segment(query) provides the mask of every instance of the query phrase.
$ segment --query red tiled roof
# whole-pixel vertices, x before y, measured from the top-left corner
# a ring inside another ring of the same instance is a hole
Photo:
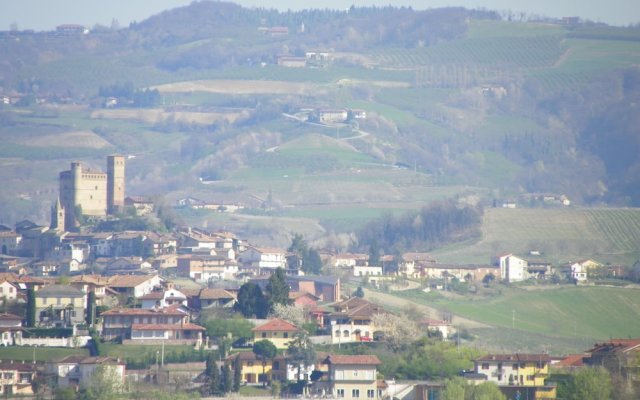
[[[585,365],[584,364],[584,360],[583,362],[585,355],[583,354],[572,354],[574,355],[569,355],[564,358],[555,364],[553,364],[557,367],[577,367]]]
[[[589,351],[590,353],[597,352],[607,351],[611,352],[620,351],[625,352],[640,346],[640,339],[613,339],[609,341],[601,343],[596,343],[594,347]]]
[[[165,315],[186,315],[184,312],[180,311],[176,304],[173,306],[166,307],[159,309],[146,309],[116,308],[106,311],[101,314],[104,316],[123,315],[142,316]]]
[[[324,364],[345,365],[380,365],[381,363],[377,356],[373,355],[339,355],[335,354],[333,355],[329,355],[323,362]]]
[[[205,288],[200,292],[199,297],[201,299],[235,299],[235,296],[229,292],[223,289],[209,288]]]
[[[508,361],[531,362],[549,362],[552,360],[548,354],[490,354],[477,359],[476,361]]]
[[[173,331],[182,330],[199,330],[203,331],[206,329],[203,327],[195,324],[189,323],[185,323],[183,324],[132,324],[131,329],[134,330],[169,330]]]
[[[109,278],[108,285],[114,287],[135,287],[155,277],[157,275],[115,275]]]
[[[252,331],[257,332],[264,332],[268,331],[272,332],[275,331],[282,332],[280,331],[295,332],[300,331],[300,328],[288,322],[277,318],[275,318],[270,320],[264,324],[252,329]]]

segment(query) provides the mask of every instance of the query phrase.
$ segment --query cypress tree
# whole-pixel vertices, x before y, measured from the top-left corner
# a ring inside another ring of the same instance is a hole
[[[36,316],[35,297],[35,292],[33,287],[28,289],[27,298],[27,309],[26,322],[28,327],[35,327]]]

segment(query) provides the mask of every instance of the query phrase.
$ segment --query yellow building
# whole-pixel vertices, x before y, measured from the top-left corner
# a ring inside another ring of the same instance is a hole
[[[522,398],[541,399],[556,399],[556,387],[553,385],[547,385],[546,380],[549,376],[550,357],[546,354],[503,354],[501,355],[488,355],[474,361],[475,372],[487,376],[486,380],[497,384],[505,395],[510,396],[515,395],[519,392]]]
[[[244,351],[229,356],[225,359],[225,363],[235,370],[235,368],[241,368],[240,376],[242,384],[255,384],[277,380],[282,381],[286,380],[286,374],[287,370],[286,361],[283,356],[277,356],[273,359],[263,361],[256,356],[252,351]]]
[[[71,286],[63,285],[48,285],[35,292],[36,324],[46,326],[69,326],[84,323],[85,319],[86,297],[84,293],[80,290]]]
[[[288,344],[301,329],[295,325],[281,319],[275,318],[251,330],[254,332],[254,342],[261,340],[269,340],[275,345],[277,349],[284,349],[288,348]]]

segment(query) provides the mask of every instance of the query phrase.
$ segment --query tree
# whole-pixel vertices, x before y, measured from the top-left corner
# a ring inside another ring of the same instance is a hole
[[[467,385],[464,379],[457,377],[447,381],[441,395],[441,400],[460,400],[465,399],[465,390]]]
[[[216,362],[217,354],[211,352],[206,359],[205,374],[206,377],[205,382],[203,389],[205,395],[217,395],[221,394],[221,389],[222,383],[220,377],[220,369]]]
[[[300,327],[304,324],[306,314],[304,308],[298,305],[294,304],[287,305],[279,304],[275,304],[272,310],[272,314],[276,317],[282,319]]]
[[[316,360],[316,354],[313,345],[305,331],[300,331],[294,336],[293,340],[289,342],[286,352],[291,361],[297,368],[297,377],[299,382],[301,381],[300,376],[302,367],[307,368],[314,365]],[[303,385],[306,385],[306,381],[303,381]],[[304,394],[304,387],[303,392]]]
[[[233,375],[233,389],[232,391],[237,393],[239,391],[242,378],[241,374],[242,372],[242,366],[239,357],[235,357],[237,358],[234,360]]]
[[[368,255],[369,255],[368,262],[370,266],[378,266],[380,263],[380,255],[379,253],[380,251],[377,243],[374,239],[370,245]]]
[[[266,386],[267,381],[267,377],[265,373],[265,369],[267,360],[271,360],[275,357],[277,353],[277,349],[275,345],[271,341],[267,340],[261,340],[253,344],[253,350],[254,354],[262,361],[262,367],[263,371],[262,376],[264,386]]]
[[[379,313],[372,316],[372,325],[376,327],[376,330],[383,332],[385,339],[389,345],[391,347],[397,350],[411,344],[421,337],[422,333],[416,322],[403,315],[400,316],[388,313]]]
[[[502,394],[499,388],[495,383],[489,382],[485,382],[479,385],[474,385],[459,377],[455,377],[446,381],[445,387],[442,393],[441,400],[507,400],[506,396]]]
[[[229,366],[225,364],[222,369],[221,380],[221,385],[222,393],[227,393],[232,391],[234,386],[234,376]]]
[[[322,261],[318,252],[318,251],[313,248],[310,248],[307,253],[307,255],[303,261],[303,268],[304,272],[317,275],[321,272],[323,265]]]
[[[571,382],[567,388],[567,393],[564,393],[562,397],[571,400],[604,400],[611,399],[613,391],[613,387],[611,377],[608,371],[602,367],[582,368],[573,375]]]
[[[35,292],[33,287],[29,287],[27,294],[27,311],[26,322],[28,327],[35,327],[36,315],[35,296]]]
[[[270,277],[265,291],[269,306],[270,311],[275,304],[280,304],[287,305],[291,303],[289,296],[289,286],[285,279],[285,271],[281,268],[277,268]]]
[[[234,305],[234,309],[242,313],[242,315],[248,318],[254,317],[259,318],[265,318],[268,314],[269,308],[267,302],[267,300],[258,286],[248,281],[239,288],[237,303]]]
[[[84,400],[114,400],[120,397],[120,394],[124,388],[122,380],[122,376],[120,376],[116,367],[112,365],[99,365],[94,371],[88,383],[80,392],[79,399]]]
[[[358,286],[358,287],[354,293],[354,296],[361,298],[363,298],[365,294],[363,289],[362,286]]]
[[[91,291],[88,294],[87,298],[86,321],[88,326],[92,326],[93,325],[95,321],[96,301],[95,292]]]

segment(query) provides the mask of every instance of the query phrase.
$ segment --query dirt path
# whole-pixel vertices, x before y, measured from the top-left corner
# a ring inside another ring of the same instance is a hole
[[[365,298],[368,300],[381,305],[384,307],[386,305],[393,308],[403,309],[409,307],[414,307],[420,311],[434,319],[440,319],[441,311],[429,306],[406,299],[397,297],[391,294],[379,292],[374,292],[365,290]],[[486,328],[491,326],[476,321],[454,315],[451,323],[455,326],[463,326],[466,328]]]

